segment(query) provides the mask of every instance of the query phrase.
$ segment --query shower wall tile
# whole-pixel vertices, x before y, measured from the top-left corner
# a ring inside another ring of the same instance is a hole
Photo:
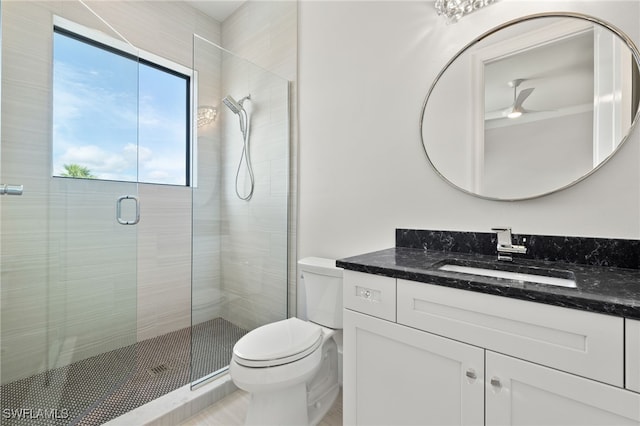
[[[222,51],[208,41],[219,42],[219,38],[206,40],[196,38],[194,42],[194,67],[198,73],[198,104],[218,107],[217,121],[197,129],[196,141],[197,147],[197,187],[193,189],[193,238],[192,301],[192,324],[198,324],[222,316],[222,307],[227,299],[221,285],[221,281],[220,192],[220,164],[221,160],[220,145],[221,138],[220,129],[221,100],[223,96],[221,84]]]
[[[45,9],[36,8],[33,14],[20,13],[29,6],[17,2],[12,5],[3,4],[2,29],[3,53],[2,92],[2,178],[8,183],[25,185],[26,191],[23,196],[3,199],[0,205],[2,219],[0,233],[2,240],[0,255],[1,268],[0,322],[2,334],[0,358],[2,362],[1,378],[3,383],[17,379],[45,367],[48,335],[45,331],[48,319],[47,280],[49,264],[47,237],[47,182],[41,178],[41,171],[48,166],[48,150],[42,149],[40,144],[49,134],[48,84],[50,73],[35,70],[50,70],[49,45],[37,33],[49,28],[43,19],[50,13]]]
[[[191,68],[193,49],[192,37],[195,33],[215,42],[220,39],[220,26],[218,22],[210,18],[181,1],[117,1],[89,0],[87,4],[121,33],[135,46]]]
[[[135,343],[136,327],[136,228],[119,225],[114,219],[115,194],[127,194],[135,185],[116,182],[90,182],[71,179],[53,179],[50,185],[50,196],[48,212],[48,239],[52,247],[51,254],[52,266],[48,282],[48,344],[61,349],[49,360],[49,365],[58,365],[62,360],[77,361],[125,345]]]
[[[222,171],[223,220],[222,231],[224,238],[222,247],[224,288],[234,295],[228,306],[229,320],[245,328],[251,328],[286,317],[296,313],[296,247],[295,218],[297,189],[295,175],[297,137],[295,115],[290,116],[290,112],[295,110],[295,91],[283,90],[269,80],[269,74],[242,69],[242,63],[224,63],[223,87],[232,94],[239,94],[250,90],[255,111],[252,127],[251,152],[256,180],[255,195],[248,204],[235,198],[233,187],[238,159],[241,153],[241,146],[235,142],[239,138],[235,123],[224,120],[222,130],[225,143],[222,150],[225,166]],[[295,86],[297,63],[297,2],[258,2],[248,1],[222,24],[222,41],[225,48],[290,81],[289,88]],[[289,137],[288,155],[283,155],[282,140]],[[285,96],[289,96],[290,110],[283,109]],[[290,130],[291,134],[282,134],[283,129]]]
[[[140,185],[139,192],[141,203],[141,219],[138,227],[138,341],[168,333],[189,326],[191,322],[191,194],[190,188],[158,185]]]
[[[291,81],[295,81],[296,70],[292,66],[296,59],[297,25],[297,7],[296,2],[266,1],[249,1],[223,22],[222,31],[222,40],[225,48],[237,54],[250,60],[258,65]]]
[[[101,192],[85,193],[74,190],[74,184],[79,181],[60,179],[50,186],[52,191],[46,195],[28,193],[16,199],[20,204],[3,204],[3,211],[7,213],[2,228],[11,228],[11,224],[21,224],[20,229],[3,230],[2,317],[3,381],[8,382],[43,370],[88,357],[110,349],[135,342],[135,244],[135,234],[113,226],[113,199],[106,200]],[[13,206],[29,207],[29,213],[22,218],[12,218]],[[35,214],[41,215],[37,222],[28,219]],[[70,186],[69,191],[58,191],[59,187]]]
[[[298,131],[298,117],[297,110],[298,106],[297,81],[297,74],[290,78],[289,90],[290,102],[289,120],[290,138],[289,171],[289,206],[288,241],[289,253],[288,266],[289,270],[288,277],[288,316],[298,316],[298,279],[299,275],[297,266],[298,258],[297,246],[298,246],[297,234],[298,212],[298,146],[299,142]],[[297,36],[295,50],[297,53]],[[297,63],[297,55],[294,63]]]
[[[271,194],[279,196],[284,191],[288,192],[289,200],[287,216],[288,224],[284,232],[288,239],[288,273],[280,278],[288,281],[288,315],[296,316],[297,257],[296,250],[297,245],[296,234],[297,212],[297,170],[298,140],[296,108],[297,94],[297,22],[298,7],[297,2],[262,1],[248,1],[222,24],[222,38],[223,46],[233,52],[284,78],[289,80],[289,112],[282,114],[272,106],[269,115],[260,115],[268,118],[285,116],[289,121],[289,158],[287,183],[283,185],[277,181],[281,179],[282,172],[274,169],[270,171]],[[275,160],[273,155],[261,152],[272,148],[270,144],[263,141],[277,139],[281,135],[271,133],[272,129],[278,128],[278,124],[260,123],[259,129],[254,131],[259,134],[260,143],[254,143],[252,149],[256,150],[255,158],[269,158]],[[278,99],[280,91],[273,91],[267,95],[261,95],[261,99],[269,99],[271,105],[283,105]],[[236,209],[228,211],[229,217],[235,217]],[[274,307],[264,307],[269,310]]]
[[[215,285],[216,281],[207,280],[200,282],[196,281],[192,284],[194,288],[193,293],[195,297],[192,300],[192,320],[193,324],[198,324],[206,321],[210,318],[224,317],[224,309],[229,299],[229,295]]]

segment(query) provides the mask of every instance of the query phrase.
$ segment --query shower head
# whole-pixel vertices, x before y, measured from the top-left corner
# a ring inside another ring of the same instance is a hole
[[[232,96],[228,95],[223,99],[223,103],[235,114],[239,114],[239,112],[243,109],[242,107]]]
[[[223,103],[235,114],[239,114],[239,112],[243,110],[243,104],[245,100],[249,100],[251,99],[251,95],[250,94],[246,96],[237,101],[230,95],[226,96],[223,100]]]

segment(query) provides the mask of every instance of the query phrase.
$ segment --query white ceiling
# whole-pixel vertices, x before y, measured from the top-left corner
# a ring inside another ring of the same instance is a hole
[[[219,22],[223,22],[237,9],[247,0],[184,0],[186,3],[208,15]]]

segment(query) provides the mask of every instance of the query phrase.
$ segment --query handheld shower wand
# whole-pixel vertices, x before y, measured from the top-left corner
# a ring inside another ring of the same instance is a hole
[[[251,96],[250,94],[237,101],[230,95],[223,98],[223,103],[236,115],[238,115],[239,119],[240,130],[243,136],[243,148],[235,178],[235,187],[236,195],[242,200],[248,201],[252,196],[255,185],[254,176],[250,159],[249,144],[249,133],[250,123],[249,116],[243,106],[243,103],[247,100],[251,100]],[[244,196],[241,195],[238,186],[239,174],[243,160],[245,160],[250,180],[250,189],[248,194]]]
[[[240,103],[235,100],[234,98],[229,95],[223,99],[223,103],[235,114],[239,114],[239,112],[243,109],[242,104],[243,100],[245,99],[249,99],[248,97],[242,98],[244,99],[240,101]]]

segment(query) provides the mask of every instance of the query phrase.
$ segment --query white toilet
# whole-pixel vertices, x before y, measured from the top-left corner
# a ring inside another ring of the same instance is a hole
[[[336,267],[334,260],[310,257],[297,261],[302,275],[308,321],[292,318],[265,325],[249,332],[235,344],[230,365],[230,374],[233,381],[238,387],[250,393],[251,397],[245,424],[250,425],[316,425],[331,407],[339,392],[341,374],[338,355],[342,345],[342,269]]]

